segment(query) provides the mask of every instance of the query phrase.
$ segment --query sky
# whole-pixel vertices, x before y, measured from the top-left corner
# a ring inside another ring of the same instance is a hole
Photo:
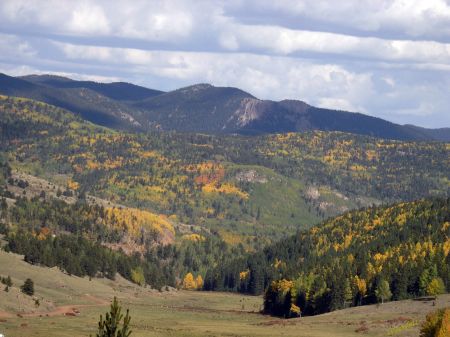
[[[197,83],[239,87],[262,99],[300,99],[314,106],[360,112],[402,124],[414,124],[426,127],[450,127],[450,0],[341,0],[337,1],[309,0],[224,0],[161,0],[105,1],[83,0],[74,1],[56,0],[0,0],[0,72],[15,76],[47,73],[102,82],[125,81],[160,90],[170,90]]]

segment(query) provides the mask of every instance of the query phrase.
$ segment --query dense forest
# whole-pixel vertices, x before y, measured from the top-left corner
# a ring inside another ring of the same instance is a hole
[[[204,283],[205,290],[227,290],[258,294],[265,293],[265,312],[287,317],[303,314],[307,315],[316,314],[343,308],[347,306],[374,303],[384,300],[397,300],[424,295],[433,295],[450,290],[450,198],[424,200],[370,208],[350,212],[326,221],[320,225],[299,233],[246,258],[239,258],[219,268],[207,272]]]
[[[120,133],[88,123],[68,111],[31,100],[3,97],[0,100],[0,151],[6,155],[12,167],[32,174],[50,179],[56,175],[66,178],[67,187],[80,194],[90,193],[114,202],[168,216],[175,223],[199,225],[220,233],[221,237],[231,244],[241,243],[248,248],[256,249],[295,231],[299,227],[308,227],[327,217],[337,215],[347,210],[382,203],[416,199],[428,196],[447,196],[450,188],[450,149],[448,144],[435,142],[398,142],[335,132],[312,132],[252,137],[234,136],[219,136],[163,132],[140,134]]]
[[[241,256],[245,253],[242,245],[234,247],[229,246],[217,236],[202,236],[197,234],[187,235],[176,243],[165,245],[158,244],[157,238],[158,232],[153,232],[146,238],[143,230],[139,240],[143,240],[141,250],[126,252],[114,243],[122,242],[127,235],[126,229],[116,229],[114,219],[109,218],[107,210],[101,207],[89,205],[83,199],[71,205],[57,199],[34,198],[30,199],[18,197],[12,207],[8,205],[3,197],[0,201],[0,231],[7,243],[6,250],[23,255],[26,262],[52,267],[56,266],[70,274],[81,276],[114,278],[116,273],[133,282],[143,285],[147,284],[159,289],[164,285],[181,286],[181,277],[191,271],[198,275],[205,274],[206,270],[217,266],[231,256]]]
[[[6,162],[0,160],[2,188],[0,198],[0,231],[7,243],[5,250],[24,255],[25,262],[52,267],[56,266],[67,273],[80,276],[115,278],[116,273],[129,280],[141,285],[147,284],[158,289],[165,285],[174,286],[182,286],[181,277],[189,273],[204,275],[207,269],[216,267],[232,256],[241,256],[245,253],[243,245],[231,246],[226,244],[218,235],[198,234],[182,235],[179,240],[162,245],[159,237],[174,230],[169,222],[148,212],[130,208],[106,208],[100,205],[90,204],[80,196],[75,203],[70,204],[60,199],[42,194],[31,198],[13,195],[2,185],[11,180],[11,169]],[[122,248],[130,246],[134,248],[126,251]],[[9,204],[5,198],[14,201]]]

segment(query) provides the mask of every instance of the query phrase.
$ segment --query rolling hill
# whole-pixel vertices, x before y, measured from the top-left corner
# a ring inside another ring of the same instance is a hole
[[[58,179],[60,184],[80,194],[86,193],[133,208],[145,209],[158,214],[163,214],[177,222],[206,229],[217,233],[228,242],[251,248],[264,245],[298,229],[308,227],[323,219],[348,210],[370,205],[433,196],[448,196],[450,185],[448,144],[436,142],[409,142],[391,141],[346,133],[317,131],[252,137],[229,135],[206,135],[168,132],[130,133],[118,132],[89,123],[69,111],[28,99],[0,97],[0,150],[14,169],[50,180]]]
[[[98,83],[90,81],[77,81],[62,77],[47,75],[31,75],[18,78],[0,74],[0,94],[35,99],[67,109],[79,114],[85,119],[97,124],[117,129],[138,131],[163,130],[217,134],[232,134],[257,135],[274,133],[301,132],[316,130],[329,131],[338,131],[371,136],[379,138],[399,140],[428,140],[450,141],[450,129],[428,129],[407,125],[400,125],[381,119],[362,114],[314,107],[297,100],[284,100],[279,102],[259,99],[237,88],[225,87],[216,87],[209,84],[198,84],[168,92],[159,91],[121,82],[113,83]]]
[[[330,219],[308,230],[300,231],[295,235],[281,241],[245,258],[240,257],[207,273],[205,277],[205,289],[214,290],[229,290],[258,294],[265,290],[265,312],[285,317],[296,316],[300,313],[312,315],[358,305],[376,303],[380,300],[380,288],[382,283],[387,290],[385,298],[397,300],[420,296],[431,296],[450,291],[450,199],[430,199],[369,208],[348,212]]]
[[[443,142],[420,142],[388,140],[349,133],[317,131],[254,136],[165,132],[121,132],[93,124],[70,111],[31,99],[0,96],[0,233],[4,234],[8,250],[23,254],[26,262],[59,268],[72,275],[114,278],[115,272],[137,284],[184,286],[187,276],[196,277],[195,286],[210,290],[228,290],[256,294],[265,293],[265,309],[267,313],[289,317],[302,313],[312,315],[348,306],[375,303],[381,283],[393,293],[385,298],[399,299],[429,294],[433,289],[448,290],[449,226],[449,145]],[[246,95],[241,91],[230,90],[230,96]],[[389,206],[372,206],[396,202]],[[198,90],[209,90],[203,84]],[[191,88],[182,95],[190,95]]]

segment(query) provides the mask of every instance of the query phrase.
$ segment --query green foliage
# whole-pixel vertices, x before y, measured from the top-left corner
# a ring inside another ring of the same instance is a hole
[[[387,202],[416,199],[427,196],[449,194],[450,174],[447,169],[450,148],[444,143],[408,142],[389,141],[336,132],[316,132],[252,137],[232,136],[218,136],[170,133],[127,134],[114,132],[85,122],[67,111],[30,100],[3,97],[0,102],[2,137],[0,151],[12,155],[14,166],[56,174],[71,174],[81,193],[87,192],[130,206],[149,209],[155,212],[175,216],[180,222],[204,226],[222,233],[237,233],[241,243],[250,247],[278,239],[300,227],[308,227],[320,219],[340,213],[344,210],[366,206],[374,202]]]
[[[436,296],[445,293],[446,289],[445,285],[443,281],[440,277],[436,277],[438,278],[433,278],[429,284],[428,285],[426,291],[427,291],[427,295],[432,296]]]
[[[93,277],[97,276],[113,278],[118,271],[123,277],[141,285],[148,284],[158,289],[164,285],[175,286],[175,276],[185,275],[188,271],[203,275],[207,269],[215,267],[226,257],[244,255],[243,245],[229,246],[216,235],[206,235],[203,240],[195,241],[185,240],[173,245],[158,245],[154,240],[145,240],[144,254],[126,255],[120,251],[113,251],[103,246],[120,244],[122,235],[113,225],[114,219],[107,216],[104,208],[96,205],[89,205],[82,201],[72,204],[68,204],[60,200],[49,198],[45,200],[38,198],[29,199],[18,198],[15,203],[0,219],[8,217],[10,224],[3,232],[7,241],[6,249],[23,255],[26,262],[52,267],[56,266],[72,275]]]
[[[376,289],[375,291],[376,297],[377,295],[378,300],[384,303],[384,301],[389,300],[391,299],[392,295],[389,284],[386,280],[381,280],[378,284]]]
[[[349,305],[369,304],[390,299],[391,295],[396,299],[419,296],[432,284],[434,289],[442,285],[446,290],[450,289],[449,269],[450,261],[450,211],[450,199],[431,199],[380,207],[376,207],[350,212],[329,220],[307,231],[300,231],[297,235],[265,248],[263,252],[252,254],[223,265],[208,274],[213,277],[205,280],[205,289],[250,292],[248,278],[243,279],[238,285],[231,281],[239,278],[240,272],[248,270],[249,276],[253,273],[261,276],[260,284],[266,289],[276,280],[284,279],[292,281],[292,303],[296,304],[304,315],[316,314],[342,308]],[[286,316],[286,311],[275,309],[269,306],[265,311]],[[213,288],[206,288],[207,284],[213,284]],[[443,282],[437,281],[436,277],[441,278]]]
[[[135,283],[142,286],[145,285],[145,281],[144,272],[142,268],[143,267],[138,267],[131,270],[131,280]]]
[[[29,278],[27,278],[24,283],[21,287],[21,291],[25,294],[29,296],[33,296],[34,294],[34,282]]]
[[[13,284],[11,277],[9,275],[6,277],[0,277],[0,279],[1,283],[7,286],[7,287],[11,287]]]
[[[115,296],[110,308],[109,312],[105,314],[105,320],[100,314],[100,319],[98,325],[98,331],[95,337],[129,337],[132,332],[129,326],[131,319],[129,315],[129,310],[127,310],[125,317],[121,312],[122,309],[118,302]]]
[[[373,207],[344,214],[266,248],[261,252],[245,255],[244,250],[251,251],[292,233],[298,228],[308,228],[319,219],[373,203],[410,200],[433,196],[448,197],[450,182],[448,143],[398,142],[335,132],[294,133],[253,137],[166,133],[133,134],[113,131],[87,123],[67,111],[30,100],[2,97],[0,101],[1,153],[10,158],[12,167],[69,176],[70,192],[82,196],[90,193],[121,204],[164,214],[181,230],[195,225],[206,239],[193,242],[185,240],[163,248],[144,234],[140,239],[144,253],[131,256],[109,250],[103,246],[118,244],[131,233],[105,222],[105,209],[80,202],[71,206],[54,201],[18,199],[15,206],[3,213],[11,218],[12,228],[7,238],[10,249],[24,254],[28,262],[55,265],[75,275],[113,275],[115,270],[128,279],[143,279],[153,285],[174,284],[176,276],[192,273],[204,275],[204,289],[238,291],[261,295],[275,280],[283,278],[294,281],[290,302],[306,314],[314,314],[347,306],[376,302],[381,280],[388,282],[395,300],[425,293],[429,284],[437,277],[449,288],[448,199],[433,199],[404,203],[386,207]],[[87,258],[94,253],[101,256],[98,264]],[[44,233],[47,227],[55,238]]]

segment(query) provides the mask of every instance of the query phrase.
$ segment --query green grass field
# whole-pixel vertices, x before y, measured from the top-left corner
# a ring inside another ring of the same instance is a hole
[[[32,336],[67,337],[89,336],[95,332],[99,315],[107,311],[109,301],[116,295],[124,308],[129,308],[132,319],[132,337],[155,336],[301,336],[307,337],[343,336],[418,336],[418,327],[428,311],[436,309],[431,302],[408,301],[392,302],[379,306],[369,306],[353,308],[313,317],[285,320],[259,314],[263,298],[224,293],[176,291],[161,292],[136,286],[120,278],[113,280],[80,278],[66,275],[58,270],[32,266],[22,261],[20,256],[0,251],[0,276],[11,275],[14,285],[10,292],[0,291],[0,332],[7,337],[28,337]],[[35,281],[35,297],[40,299],[40,306],[36,307],[32,299],[20,293],[19,287],[28,276]],[[438,307],[450,306],[450,295],[442,295],[437,302]],[[74,312],[79,312],[78,316],[69,316]]]

